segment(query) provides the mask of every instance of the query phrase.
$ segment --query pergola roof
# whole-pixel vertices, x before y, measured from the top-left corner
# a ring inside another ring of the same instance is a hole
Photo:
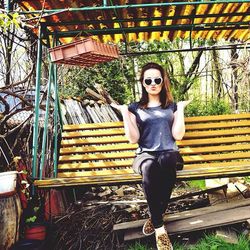
[[[23,13],[33,17],[37,17],[42,15],[41,21],[43,34],[51,35],[55,35],[59,38],[71,37],[69,38],[92,36],[97,37],[100,41],[105,42],[111,41],[116,43],[122,40],[128,42],[132,41],[153,40],[162,40],[164,39],[173,40],[177,38],[208,39],[218,40],[222,39],[229,40],[234,39],[243,41],[247,41],[250,37],[250,0],[214,1],[191,1],[187,2],[181,1],[176,2],[164,1],[154,1],[132,0],[96,0],[92,1],[66,0],[62,1],[48,0],[19,0],[18,3],[23,8]],[[39,18],[30,20],[35,23]]]

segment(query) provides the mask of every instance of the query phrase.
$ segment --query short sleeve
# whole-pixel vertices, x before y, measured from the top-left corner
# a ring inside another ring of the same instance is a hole
[[[173,112],[173,114],[176,110],[177,112],[177,104],[174,102],[172,102],[169,106],[169,107]]]
[[[136,102],[132,102],[134,103],[129,104],[128,109],[131,113],[136,114],[136,110],[138,109],[138,103]]]

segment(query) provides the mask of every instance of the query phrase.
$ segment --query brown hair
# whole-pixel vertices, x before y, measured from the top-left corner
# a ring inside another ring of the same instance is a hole
[[[168,107],[169,104],[173,102],[173,98],[171,93],[170,90],[170,81],[168,76],[163,67],[158,64],[151,62],[143,66],[141,71],[140,80],[142,87],[142,94],[141,98],[139,102],[139,106],[143,108],[147,108],[148,103],[149,99],[148,98],[148,94],[144,86],[143,85],[144,74],[146,70],[151,69],[155,69],[159,70],[163,79],[163,85],[160,93],[160,97],[161,107],[164,108]]]

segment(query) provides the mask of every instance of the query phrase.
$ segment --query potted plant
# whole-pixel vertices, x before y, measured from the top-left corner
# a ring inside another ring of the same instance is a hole
[[[28,206],[25,212],[25,220],[24,237],[25,239],[34,240],[44,240],[46,237],[46,226],[44,218],[44,204],[40,199],[34,198],[33,197],[28,201]]]

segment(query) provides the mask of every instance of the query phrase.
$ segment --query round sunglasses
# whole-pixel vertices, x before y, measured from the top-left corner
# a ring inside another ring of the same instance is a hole
[[[150,85],[154,82],[156,85],[160,85],[163,81],[164,80],[160,77],[156,77],[158,78],[146,78],[144,79],[144,83],[149,86]]]

